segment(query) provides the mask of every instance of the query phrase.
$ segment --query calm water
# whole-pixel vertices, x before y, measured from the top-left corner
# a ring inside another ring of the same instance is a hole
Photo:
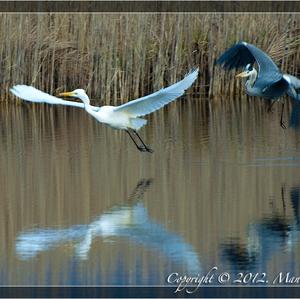
[[[292,124],[286,131],[279,127],[279,105],[271,114],[260,100],[235,105],[229,100],[224,104],[187,99],[151,115],[149,125],[140,133],[156,152],[152,154],[138,152],[127,135],[97,123],[83,111],[75,108],[52,107],[44,105],[0,105],[0,242],[0,283],[4,285],[131,284],[166,284],[166,277],[173,272],[185,274],[202,273],[216,265],[221,271],[240,271],[265,272],[271,277],[281,271],[291,271],[299,275],[300,255],[300,133],[297,128],[297,113],[293,112]]]

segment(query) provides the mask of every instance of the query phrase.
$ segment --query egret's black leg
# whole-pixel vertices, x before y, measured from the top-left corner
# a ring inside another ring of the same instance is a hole
[[[137,132],[138,131],[133,130],[133,131],[139,139],[143,145],[147,152],[153,153],[153,150],[144,143],[144,142]]]
[[[129,130],[126,130],[126,131],[136,146],[139,151],[144,152],[146,151],[146,148],[139,146],[136,142],[132,135],[131,135]]]
[[[280,122],[280,126],[284,129],[286,129],[287,128],[284,123],[283,119],[284,107],[284,101],[282,104],[281,115]]]
[[[272,103],[271,101],[267,110],[268,114],[269,113],[273,112],[272,107],[273,109],[273,105],[274,105],[276,101],[274,100]]]

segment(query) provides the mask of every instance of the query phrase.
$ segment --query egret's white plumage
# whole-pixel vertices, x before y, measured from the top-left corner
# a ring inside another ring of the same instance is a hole
[[[90,100],[89,98],[83,89],[77,89],[71,92],[60,93],[60,96],[65,96],[79,98],[83,103],[63,100],[54,96],[52,96],[31,86],[23,85],[16,85],[9,90],[16,96],[24,100],[33,102],[64,105],[84,108],[86,111],[100,122],[105,124],[113,128],[126,130],[135,143],[139,150],[146,151],[151,151],[144,143],[136,132],[148,122],[146,120],[140,117],[151,113],[161,108],[184,94],[185,90],[189,88],[197,78],[199,70],[197,69],[188,74],[184,79],[166,88],[164,88],[154,93],[118,106],[107,106],[97,107],[90,105]],[[144,147],[139,147],[130,134],[129,129],[133,130],[143,144]]]
[[[84,109],[84,103],[63,100],[57,97],[50,95],[35,88],[31,86],[23,85],[14,85],[10,90],[14,95],[26,101],[38,103],[44,103],[61,105],[78,107]],[[92,107],[96,109],[97,110],[99,110],[99,107]]]
[[[187,75],[184,79],[166,88],[164,88],[154,93],[135,100],[131,101],[120,106],[115,108],[115,111],[122,111],[132,116],[130,117],[137,117],[146,115],[155,111],[161,108],[175,99],[184,94],[185,90],[189,88],[193,83],[196,79],[198,75],[198,68],[196,70]]]

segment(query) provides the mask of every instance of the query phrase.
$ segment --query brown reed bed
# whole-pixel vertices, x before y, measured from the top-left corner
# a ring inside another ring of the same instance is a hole
[[[270,53],[283,70],[295,75],[299,74],[300,64],[300,24],[299,16],[295,14],[239,14],[235,15],[219,14],[92,14],[41,14],[37,15],[23,14],[0,14],[0,32],[1,84],[0,95],[2,99],[7,100],[9,87],[15,84],[29,84],[53,94],[59,91],[84,87],[96,104],[118,104],[151,92],[179,79],[193,67],[200,67],[200,78],[190,91],[200,96],[218,97],[224,95],[243,94],[240,81],[234,80],[234,74],[226,73],[219,67],[214,65],[214,61],[224,50],[237,41],[242,39],[255,44]]]

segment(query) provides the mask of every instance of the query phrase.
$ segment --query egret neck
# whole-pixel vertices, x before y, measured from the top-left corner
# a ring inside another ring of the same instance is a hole
[[[84,104],[84,108],[89,114],[93,114],[95,112],[92,108],[90,104],[90,100],[88,96],[85,94],[86,95],[81,94],[79,98],[80,98],[80,99]]]
[[[84,109],[90,114],[93,115],[94,111],[95,112],[92,108],[90,104],[90,100],[88,96],[84,90],[82,89],[77,89],[71,92],[64,92],[59,94],[59,96],[73,97],[78,98],[82,101],[84,105]]]

